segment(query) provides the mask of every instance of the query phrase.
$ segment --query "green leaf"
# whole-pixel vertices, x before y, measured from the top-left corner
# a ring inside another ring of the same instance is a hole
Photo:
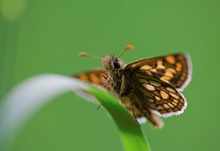
[[[95,96],[100,103],[108,112],[112,117],[118,126],[121,137],[122,142],[124,147],[126,151],[132,151],[136,150],[141,151],[150,151],[150,148],[141,130],[140,126],[137,122],[131,115],[124,106],[121,105],[118,100],[108,93],[102,91],[95,88],[88,87],[90,88],[86,90]]]

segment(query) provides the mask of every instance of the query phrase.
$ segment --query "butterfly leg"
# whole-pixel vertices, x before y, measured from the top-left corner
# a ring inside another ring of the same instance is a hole
[[[121,80],[120,92],[119,90],[119,97],[118,95],[119,99],[120,99],[124,91],[125,86],[124,83],[125,78],[123,74]]]
[[[138,118],[135,113],[135,109],[133,101],[131,105],[132,105],[132,112],[133,116],[140,127],[140,124],[137,119]]]
[[[100,103],[97,108],[97,112],[99,110],[102,105]]]
[[[108,78],[106,75],[102,74],[101,73],[98,84],[97,83],[97,87],[98,85],[102,85],[102,78],[106,79],[105,80],[104,84],[103,85],[105,88],[107,78]]]
[[[106,81],[107,77],[107,76],[103,74],[101,74],[99,80],[99,81],[97,85],[97,88],[100,84],[101,86],[101,80],[103,77]],[[102,105],[100,103],[97,108],[97,112],[99,110]],[[106,84],[102,85],[105,87],[104,85]]]

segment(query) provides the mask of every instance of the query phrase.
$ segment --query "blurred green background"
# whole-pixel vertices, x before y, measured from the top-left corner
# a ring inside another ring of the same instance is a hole
[[[191,55],[193,63],[193,79],[183,93],[187,99],[188,106],[183,115],[164,119],[165,127],[161,130],[152,129],[148,122],[141,126],[150,144],[153,151],[193,151],[220,150],[220,123],[218,113],[220,104],[219,83],[220,73],[219,69],[220,43],[220,1],[212,0],[193,1],[189,0],[179,1],[171,1],[130,0],[114,1],[88,0],[84,1],[76,0],[37,0],[0,0],[0,67],[1,71],[0,78],[0,98],[4,97],[16,84],[29,77],[43,73],[56,73],[69,76],[74,74],[101,66],[99,61],[88,58],[80,58],[77,53],[84,51],[97,56],[101,56],[107,53],[120,54],[126,44],[133,44],[135,49],[126,53],[122,59],[128,63],[142,58],[177,52],[187,52]],[[22,129],[12,144],[8,146],[7,151],[58,151],[62,150],[69,151],[77,150],[84,151],[90,150],[99,151],[123,150],[116,126],[103,109],[96,111],[97,106],[85,101],[70,92],[55,99],[39,111]]]

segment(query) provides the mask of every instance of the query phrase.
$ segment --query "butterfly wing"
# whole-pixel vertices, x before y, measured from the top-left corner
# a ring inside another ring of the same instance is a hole
[[[104,77],[107,77],[106,73],[103,70],[99,69],[98,70],[94,70],[86,72],[84,72],[74,76],[76,78],[78,78],[82,80],[83,81],[88,82],[100,88],[105,90],[104,84],[106,80]],[[120,97],[120,99],[124,106],[127,108],[131,115],[132,115],[139,120],[140,118],[147,117],[141,113],[139,109],[132,105],[132,103],[131,103],[134,98],[131,98],[136,95],[129,94],[131,95]],[[116,94],[115,92],[114,94]]]
[[[166,117],[180,114],[183,112],[187,105],[186,101],[182,94],[176,89],[183,89],[189,81],[186,80],[190,78],[191,71],[190,70],[190,64],[186,56],[182,54],[178,54],[174,55],[171,55],[153,58],[140,60],[127,65],[124,69],[123,74],[125,76],[124,79],[130,79],[128,80],[124,80],[124,89],[122,95],[122,102],[130,102],[134,105],[133,109],[137,113],[139,113],[138,116],[144,116],[156,127],[162,127],[163,123],[156,115]],[[124,97],[129,95],[129,98]]]
[[[121,102],[123,103],[130,113],[135,118],[139,121],[139,119],[146,119],[151,122],[154,127],[159,128],[163,127],[163,122],[156,114],[151,111],[153,110],[149,108],[144,100],[140,94],[139,88],[137,86],[134,91],[134,89],[129,91],[130,92],[126,91],[125,92],[124,94],[123,92],[120,98]],[[132,88],[131,84],[130,82],[130,85]]]
[[[101,86],[104,85],[105,77],[107,77],[106,73],[102,70],[100,69],[96,69],[98,70],[87,71],[89,72],[84,72],[74,76],[75,78],[79,78],[80,80],[92,83],[92,84],[101,85]]]
[[[134,71],[140,70],[145,71],[146,75],[149,75],[156,78],[169,84],[174,88],[175,88],[180,91],[181,91],[187,86],[191,79],[192,70],[191,69],[191,60],[188,54],[172,54],[172,55],[168,55],[159,57],[152,58],[140,60],[127,65],[125,68],[126,71]]]
[[[183,90],[190,80],[191,76],[191,64],[190,60],[188,56],[183,54],[173,54],[175,55],[170,55],[140,60],[127,65],[120,73],[124,80],[120,80],[122,84],[121,92],[119,94],[120,99],[132,115],[137,118],[140,117],[145,117],[156,127],[162,127],[163,123],[157,115],[165,117],[182,113],[185,108],[187,104],[183,96],[179,91]],[[90,82],[97,85],[102,87],[105,83],[107,75],[103,70],[93,70],[93,71],[82,73],[74,76],[84,81]]]

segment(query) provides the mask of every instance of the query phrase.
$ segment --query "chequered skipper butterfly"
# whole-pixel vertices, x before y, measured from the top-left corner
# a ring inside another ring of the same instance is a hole
[[[145,117],[151,122],[154,127],[161,128],[163,125],[163,121],[157,116],[168,117],[174,115],[178,115],[182,113],[186,107],[187,103],[184,97],[180,92],[187,86],[191,79],[191,61],[189,55],[179,53],[177,54],[173,54],[157,57],[144,59],[124,65],[120,58],[125,51],[133,48],[134,46],[128,45],[120,56],[116,57],[110,54],[100,58],[102,63],[103,69],[95,70],[79,74],[74,76],[80,79],[98,85],[102,88],[106,89],[115,95],[124,105],[135,118]],[[81,52],[81,56],[86,56],[95,57],[86,54]]]

